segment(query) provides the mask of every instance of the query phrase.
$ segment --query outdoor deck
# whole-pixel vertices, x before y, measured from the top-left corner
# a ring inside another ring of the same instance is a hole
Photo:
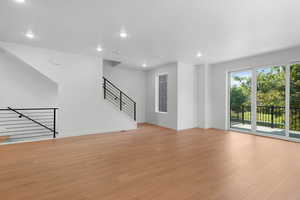
[[[274,135],[285,136],[285,129],[278,128],[274,128],[263,126],[257,126],[257,132],[265,133]],[[245,124],[237,122],[235,122],[231,124],[231,128],[239,130],[250,131],[251,129],[251,124]],[[298,131],[290,131],[290,136],[294,138],[300,138],[300,132]]]

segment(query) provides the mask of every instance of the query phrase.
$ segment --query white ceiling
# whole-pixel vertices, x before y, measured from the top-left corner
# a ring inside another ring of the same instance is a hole
[[[75,53],[92,55],[98,54],[95,49],[99,43],[105,51],[101,52],[105,58],[114,59],[133,65],[140,66],[145,62],[151,66],[177,60],[195,64],[207,62],[214,63],[290,47],[300,45],[300,0],[294,0],[27,0],[26,4],[18,4],[11,0],[0,0],[0,41],[21,43]],[[23,37],[27,29],[31,29],[39,37],[33,41]],[[129,38],[122,40],[117,36],[122,28],[129,33]],[[200,59],[196,57],[198,50],[204,54]]]

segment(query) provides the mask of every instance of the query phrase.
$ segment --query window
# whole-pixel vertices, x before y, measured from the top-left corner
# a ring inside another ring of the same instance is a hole
[[[285,118],[286,110],[285,106],[286,102],[285,86],[286,82],[285,78],[286,76],[286,70],[285,66],[270,66],[268,67],[261,67],[256,70],[256,104],[256,131],[264,133],[268,133],[279,136],[285,136]]]
[[[247,70],[245,71],[230,72],[230,113],[229,111],[230,116],[230,128],[244,129],[248,130],[251,129],[251,96],[252,86],[251,88],[252,80],[252,72]]]
[[[263,67],[258,67],[247,69],[244,71],[229,72],[229,91],[228,95],[229,101],[227,106],[229,107],[228,114],[228,127],[236,129],[246,129],[256,133],[264,135],[268,134],[278,137],[283,137],[287,138],[300,139],[300,63],[292,63],[294,64],[279,65],[275,65]]]
[[[300,64],[298,63],[296,64],[292,64],[290,67],[290,80],[289,109],[289,136],[293,138],[300,138],[300,89]]]
[[[168,74],[165,73],[161,74],[163,73],[159,74],[158,74],[156,78],[156,112],[166,113],[167,111],[167,94],[168,84],[167,86],[168,78]]]

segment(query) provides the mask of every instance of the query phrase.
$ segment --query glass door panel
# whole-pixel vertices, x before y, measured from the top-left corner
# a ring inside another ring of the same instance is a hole
[[[292,64],[290,68],[290,95],[289,99],[290,104],[289,119],[289,133],[290,137],[295,138],[300,138],[300,64]]]
[[[230,75],[230,128],[249,130],[251,130],[251,83],[252,75],[251,71],[241,71],[239,72],[231,72]]]
[[[285,136],[285,66],[274,66],[272,67],[262,68],[257,70],[257,81],[256,104],[256,131],[276,135]]]

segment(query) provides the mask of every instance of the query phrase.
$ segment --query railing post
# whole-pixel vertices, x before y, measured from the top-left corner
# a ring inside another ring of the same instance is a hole
[[[103,82],[104,94],[104,99],[106,99],[113,103],[117,107],[119,107],[120,111],[123,111],[130,115],[136,122],[136,102],[133,100],[123,92],[116,86],[107,79],[104,77],[103,76],[104,84]],[[119,101],[119,106],[118,103],[118,99]]]
[[[230,105],[230,123],[232,120],[232,110]]]
[[[53,138],[56,138],[56,110],[54,107],[53,113],[54,111],[53,121],[54,119],[53,123],[54,123],[53,129],[54,131],[53,135]]]
[[[244,120],[244,106],[242,106],[242,123],[244,124],[245,123]]]
[[[122,92],[120,90],[120,109],[122,112]]]
[[[134,102],[134,119],[136,122],[136,102]]]
[[[274,128],[274,106],[271,106],[271,128]]]
[[[106,79],[104,77],[104,86],[103,84],[104,92],[104,99],[106,99]]]

